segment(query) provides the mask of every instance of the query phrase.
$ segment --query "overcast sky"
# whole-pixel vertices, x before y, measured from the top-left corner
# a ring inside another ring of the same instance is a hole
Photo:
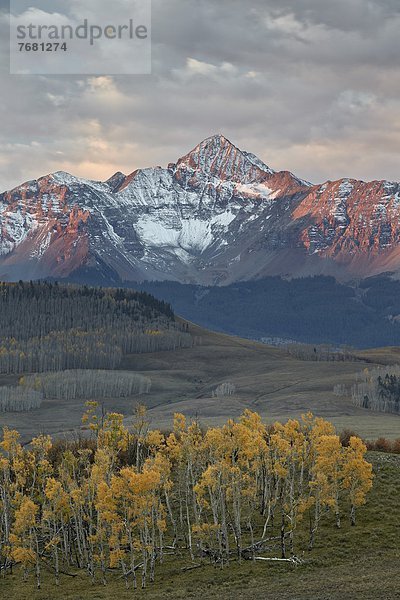
[[[365,179],[400,179],[399,159],[400,137],[400,1],[393,0],[153,0],[153,74],[149,76],[88,77],[52,76],[9,76],[7,28],[3,18],[1,26],[0,137],[0,189],[4,190],[58,169],[88,178],[105,179],[118,170],[128,173],[139,167],[165,165],[183,155],[203,139],[215,133],[222,133],[241,148],[255,153],[275,170],[287,169],[315,183],[347,176]],[[0,6],[5,8],[6,0],[0,0]]]

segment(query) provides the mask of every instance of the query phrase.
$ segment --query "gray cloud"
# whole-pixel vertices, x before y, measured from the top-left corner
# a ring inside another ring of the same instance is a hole
[[[309,180],[320,181],[349,175],[365,179],[386,178],[399,180],[398,151],[400,136],[399,66],[400,46],[400,9],[397,0],[253,0],[246,3],[238,0],[153,0],[153,76],[85,77],[8,76],[6,23],[1,24],[2,53],[0,104],[1,131],[0,170],[0,188],[4,189],[54,170],[63,169],[85,177],[106,178],[116,170],[131,171],[138,167],[165,164],[178,158],[202,139],[216,132],[222,132],[239,146],[256,153],[275,169],[288,169]]]

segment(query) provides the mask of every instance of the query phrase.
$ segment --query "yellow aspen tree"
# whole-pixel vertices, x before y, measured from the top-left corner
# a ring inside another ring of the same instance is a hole
[[[104,529],[102,525],[101,515],[96,510],[97,491],[100,484],[104,481],[108,482],[111,480],[119,447],[118,434],[120,420],[116,419],[112,416],[110,422],[110,428],[107,426],[105,430],[101,429],[98,434],[98,440],[102,445],[96,451],[93,464],[85,487],[84,519],[87,523],[87,530],[86,537],[88,549],[88,571],[93,582],[95,581],[95,574],[96,566],[100,566],[103,584],[105,584],[106,560],[106,556],[105,545],[106,537]]]
[[[160,502],[160,494],[162,486],[162,478],[160,472],[150,463],[144,465],[143,472],[138,474],[133,467],[123,467],[118,475],[113,476],[111,482],[111,491],[117,505],[117,510],[124,523],[131,555],[131,570],[135,577],[136,569],[136,561],[135,557],[136,551],[140,549],[142,561],[142,588],[146,587],[147,578],[150,577],[150,581],[154,581],[154,574],[157,543],[156,531],[165,529],[165,523]]]
[[[229,539],[227,525],[224,516],[225,505],[223,503],[223,498],[225,493],[223,480],[224,480],[222,471],[225,466],[220,463],[216,463],[207,468],[194,488],[196,498],[200,508],[201,522],[194,525],[192,530],[199,542],[201,553],[209,556],[210,560],[220,561],[222,567],[224,563],[229,561]],[[209,523],[204,514],[209,509],[211,510],[212,518],[212,523]]]
[[[316,464],[318,452],[318,444],[322,436],[335,436],[335,429],[333,425],[321,418],[313,416],[311,412],[302,416],[302,429],[305,439],[304,455],[308,473],[308,499],[303,503],[303,508],[307,507],[309,510],[309,550],[313,548],[315,540],[315,535],[318,529],[321,516],[321,510],[324,503],[323,491],[326,487],[325,474],[318,469]]]
[[[132,426],[132,430],[134,438],[134,442],[136,447],[135,457],[136,455],[136,468],[139,469],[140,463],[142,458],[141,455],[145,439],[148,432],[149,426],[149,422],[147,418],[147,410],[145,406],[141,404],[137,404],[134,408],[134,416]]]
[[[127,449],[128,441],[128,433],[123,423],[124,419],[124,415],[117,413],[108,413],[105,418],[103,425],[98,432],[98,448],[107,448],[111,453],[114,461],[120,452]]]
[[[371,490],[373,477],[372,470],[372,465],[365,460],[365,455],[367,450],[366,446],[360,438],[353,436],[350,439],[348,447],[344,449],[343,478],[343,488],[347,491],[351,506],[350,513],[350,521],[353,526],[356,524],[356,508],[365,504],[367,493]]]
[[[36,521],[39,510],[39,508],[29,497],[23,496],[18,501],[18,507],[15,511],[13,528],[10,537],[11,546],[12,550],[11,554],[13,559],[18,563],[23,564],[24,574],[24,578],[26,578],[28,565],[35,565],[37,588],[40,589],[41,585],[41,579],[39,543],[37,531],[37,525]]]
[[[5,427],[3,430],[2,440],[0,443],[1,457],[0,461],[1,469],[1,483],[2,527],[4,534],[1,544],[0,555],[3,553],[8,557],[6,559],[7,563],[11,548],[10,541],[10,537],[13,518],[13,506],[16,497],[23,493],[26,480],[26,473],[23,449],[19,442],[20,436],[18,432]]]
[[[44,492],[45,496],[42,519],[43,524],[42,533],[47,528],[47,541],[45,549],[50,550],[53,556],[54,564],[55,579],[56,585],[59,585],[60,569],[60,553],[64,541],[64,550],[66,559],[68,559],[69,550],[68,547],[68,541],[65,536],[66,532],[66,525],[69,521],[70,511],[68,494],[64,490],[61,482],[52,477],[47,479]]]
[[[70,552],[73,552],[77,566],[80,568],[84,565],[88,566],[90,562],[87,538],[87,505],[86,500],[89,495],[89,476],[91,469],[92,450],[86,449],[78,450],[77,457],[69,450],[63,453],[61,463],[58,470],[60,480],[68,496],[68,498],[72,521],[71,525],[74,533],[70,539]],[[72,555],[68,561],[72,563]]]
[[[11,477],[10,460],[4,456],[0,455],[0,528],[0,562],[4,567],[4,573],[9,566],[10,558],[10,543],[9,538],[12,519],[11,506],[12,502],[11,489]]]
[[[121,567],[127,590],[129,587],[129,570],[127,565],[129,561],[129,554],[125,548],[128,543],[128,538],[125,533],[126,528],[123,519],[118,511],[118,506],[112,488],[104,481],[100,481],[97,488],[97,493],[96,508],[98,512],[98,521],[101,525],[101,529],[106,533],[108,541],[108,557],[109,567],[113,569],[119,566]]]
[[[87,401],[85,404],[86,410],[82,417],[81,421],[83,426],[86,427],[97,436],[98,432],[102,425],[101,420],[99,413],[99,403],[96,401]]]
[[[183,414],[174,414],[174,432],[166,439],[166,452],[173,465],[176,472],[176,491],[179,506],[178,515],[178,522],[187,544],[192,560],[194,559],[192,536],[192,525],[199,523],[198,507],[194,488],[200,477],[203,467],[202,455],[203,449],[203,434],[197,422],[193,422],[188,425]]]
[[[198,483],[194,488],[196,495],[200,496],[201,502],[201,506],[206,507],[205,499],[206,495],[208,496],[214,527],[217,532],[217,548],[214,548],[212,557],[215,561],[219,560],[222,567],[229,562],[230,552],[229,527],[227,511],[227,495],[229,461],[225,458],[231,454],[231,447],[228,439],[223,428],[212,428],[207,431],[204,438],[204,443],[208,465],[209,465],[201,475]]]
[[[340,493],[342,480],[343,456],[343,449],[338,435],[322,435],[317,442],[317,454],[315,464],[315,470],[319,475],[322,488],[321,493],[323,505],[331,507],[334,511],[336,521],[336,525],[339,529],[341,525],[340,510]]]
[[[41,435],[31,441],[31,445],[32,449],[30,453],[26,453],[26,456],[31,458],[32,482],[32,488],[36,490],[36,500],[41,502],[44,497],[44,491],[47,479],[53,474],[53,468],[48,458],[48,454],[52,446],[51,438],[48,436]]]
[[[301,424],[296,420],[290,420],[284,425],[276,423],[274,427],[275,435],[281,440],[278,443],[278,453],[281,472],[278,471],[281,481],[281,490],[279,495],[281,511],[281,540],[282,558],[286,553],[286,537],[288,537],[291,555],[294,553],[294,536],[297,525],[298,517],[302,515],[303,510],[299,509],[303,507],[304,499],[304,483],[305,457],[304,447],[306,438],[302,430]],[[289,524],[289,532],[286,531],[286,524]]]
[[[286,530],[287,520],[287,511],[286,500],[287,486],[291,476],[290,466],[290,440],[286,439],[283,433],[283,428],[275,424],[273,433],[270,438],[270,445],[272,456],[272,464],[275,492],[272,500],[271,513],[272,520],[274,521],[276,508],[279,507],[280,515],[280,533],[281,555],[282,560],[286,558],[286,540],[287,534]]]

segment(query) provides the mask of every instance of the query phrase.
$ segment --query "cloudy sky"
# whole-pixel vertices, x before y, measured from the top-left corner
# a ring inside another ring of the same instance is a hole
[[[106,179],[118,169],[128,173],[139,167],[165,165],[181,156],[203,139],[214,133],[222,133],[240,147],[257,154],[274,169],[288,169],[313,182],[349,176],[365,179],[400,179],[399,157],[400,141],[400,4],[397,0],[183,0],[153,0],[153,74],[144,76],[9,76],[7,25],[4,19],[0,20],[1,45],[0,128],[0,186],[2,190],[55,170],[64,170],[87,178]],[[4,18],[7,0],[0,0]]]

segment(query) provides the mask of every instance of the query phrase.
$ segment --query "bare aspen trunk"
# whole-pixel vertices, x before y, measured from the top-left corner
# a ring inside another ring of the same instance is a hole
[[[341,518],[339,509],[337,509],[335,514],[336,522],[336,526],[339,530],[341,527]]]
[[[177,526],[175,518],[174,518],[169,497],[167,490],[164,490],[164,495],[168,512],[171,523],[173,530],[173,547],[175,547],[177,542]]]
[[[356,524],[356,509],[354,505],[351,506],[350,515],[350,520],[351,526],[355,526]]]
[[[286,553],[285,532],[285,524],[286,519],[285,518],[285,514],[283,509],[282,507],[281,520],[281,529],[280,533],[281,543],[281,556],[284,560],[286,557]]]
[[[309,550],[312,550],[314,546],[315,536],[316,531],[317,531],[320,514],[320,509],[319,502],[316,498],[315,502],[314,521],[312,520],[311,513],[310,514],[310,530],[309,547],[308,545]]]
[[[39,545],[37,533],[35,531],[35,536],[36,556],[36,565],[35,569],[36,573],[37,589],[41,589],[41,585],[40,558]]]

